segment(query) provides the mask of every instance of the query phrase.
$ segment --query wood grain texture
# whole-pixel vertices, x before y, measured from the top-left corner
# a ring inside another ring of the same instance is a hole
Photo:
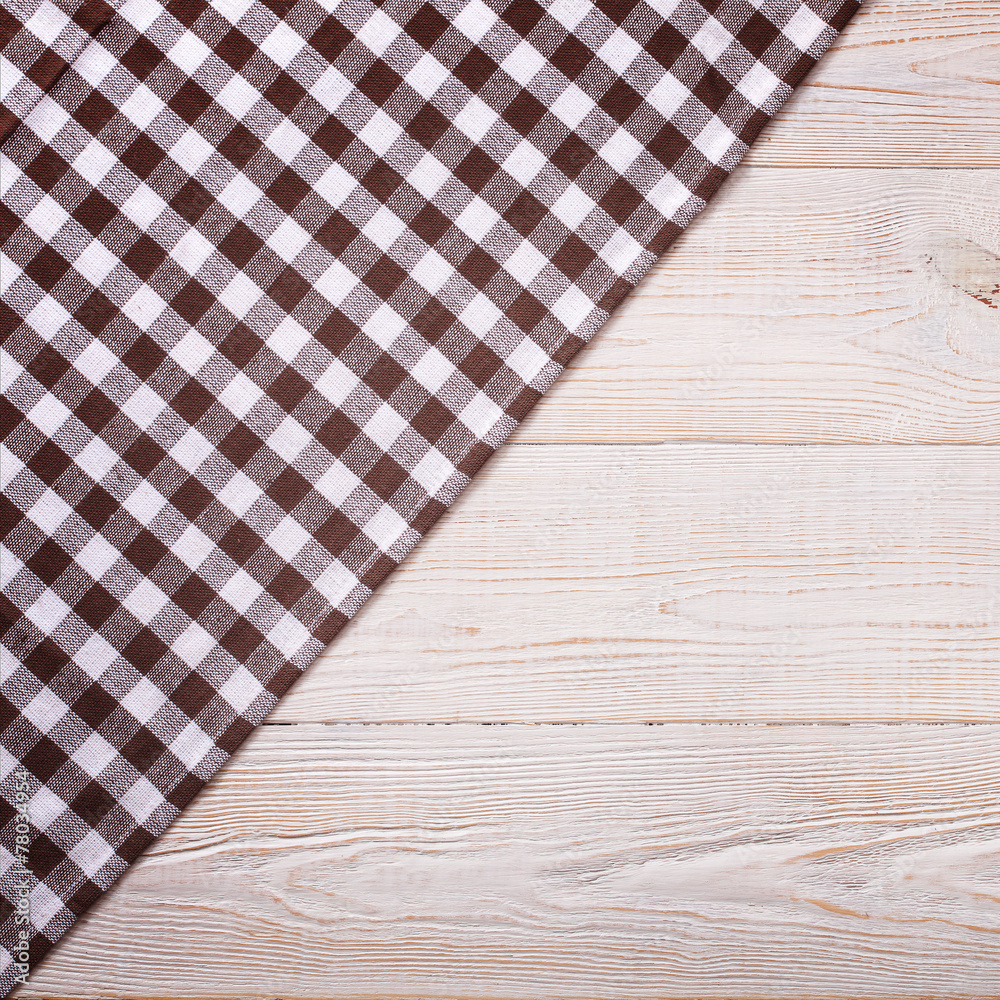
[[[862,6],[844,32],[754,144],[745,162],[770,166],[1000,166],[1000,6],[987,0],[863,0]]]
[[[116,997],[520,998],[965,997],[996,997],[1000,967],[1000,727],[723,727],[719,726],[451,727],[265,726],[144,859],[53,954],[18,998]]]
[[[660,446],[514,446],[494,456],[470,491],[279,704],[275,721],[396,721],[965,720],[1000,721],[1000,463],[996,449],[952,446],[864,447],[673,444]]]
[[[657,441],[672,439],[901,443],[1000,441],[1000,170],[753,170],[741,168],[565,373],[516,434],[518,442]]]

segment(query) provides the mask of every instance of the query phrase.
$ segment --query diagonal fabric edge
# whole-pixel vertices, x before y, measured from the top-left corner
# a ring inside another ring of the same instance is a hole
[[[29,928],[32,966],[168,825],[441,514],[712,194],[858,6],[836,0],[745,0],[406,2],[124,0],[113,15],[85,29],[71,18],[80,3],[3,2],[8,26],[58,54],[43,74],[28,45],[13,62],[35,89],[2,106],[15,116],[2,147],[3,397],[0,829],[0,984],[6,993],[24,974],[21,930]],[[67,36],[31,32],[32,6],[58,8]]]

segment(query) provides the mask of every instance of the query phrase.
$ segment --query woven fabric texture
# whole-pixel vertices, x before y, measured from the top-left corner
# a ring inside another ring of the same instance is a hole
[[[855,0],[386,0],[108,0],[3,0],[0,222],[2,305],[0,712],[0,984],[5,994],[50,947],[182,809],[441,514],[714,191],[855,10]]]

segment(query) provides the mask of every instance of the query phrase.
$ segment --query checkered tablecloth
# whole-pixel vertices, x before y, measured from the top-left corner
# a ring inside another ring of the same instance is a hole
[[[2,298],[0,717],[0,994],[38,960],[183,808],[448,506],[672,240],[690,222],[854,11],[853,0],[229,0],[2,0],[0,85]]]

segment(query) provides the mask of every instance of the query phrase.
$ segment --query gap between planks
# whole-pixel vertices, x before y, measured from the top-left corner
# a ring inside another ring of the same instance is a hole
[[[289,721],[264,721],[259,725],[275,727],[310,726],[377,728],[459,727],[464,726],[493,727],[512,727],[516,726],[566,728],[584,728],[589,726],[661,728],[671,726],[687,726],[733,728],[844,728],[918,727],[995,726],[999,723],[991,721],[919,721],[884,719],[874,719],[861,721],[850,719],[830,719],[811,721],[792,721],[762,718],[754,719],[712,719],[678,718],[667,721],[606,721],[602,720],[568,721],[496,721],[484,718],[455,721],[394,721],[335,719],[320,721],[295,720]]]

